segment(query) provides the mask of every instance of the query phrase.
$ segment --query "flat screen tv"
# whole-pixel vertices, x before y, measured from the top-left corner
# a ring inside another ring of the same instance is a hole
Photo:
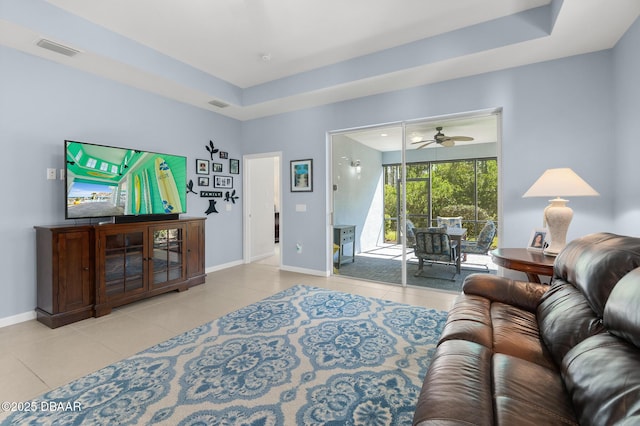
[[[113,217],[116,222],[140,219],[150,219],[177,218],[179,214],[186,213],[186,157],[166,154],[66,140],[65,145],[66,166],[65,181],[66,190],[65,217],[69,219]]]

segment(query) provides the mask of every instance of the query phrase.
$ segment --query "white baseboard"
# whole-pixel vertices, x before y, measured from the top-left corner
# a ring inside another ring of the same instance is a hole
[[[282,265],[280,269],[286,271],[299,273],[304,274],[324,277],[328,277],[330,275],[328,271],[315,270],[311,269],[294,267],[285,265]]]
[[[31,320],[36,319],[36,311],[29,311],[23,313],[4,318],[0,318],[0,328],[6,327],[12,325]]]
[[[241,260],[237,260],[237,261],[230,262],[225,264],[216,265],[212,267],[206,268],[205,272],[208,273],[217,271],[237,266],[242,265],[245,263]]]

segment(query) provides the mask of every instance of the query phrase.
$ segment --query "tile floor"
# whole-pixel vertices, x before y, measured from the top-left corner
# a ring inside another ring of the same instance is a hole
[[[296,284],[304,284],[443,310],[448,310],[456,293],[376,283],[338,276],[320,277],[278,270],[277,263],[267,259],[259,262],[209,273],[205,284],[190,289],[181,293],[173,292],[114,309],[111,314],[98,318],[92,318],[52,330],[35,320],[0,328],[0,401],[20,402],[35,398],[41,394],[145,349],[155,344]],[[0,421],[8,414],[0,412]]]

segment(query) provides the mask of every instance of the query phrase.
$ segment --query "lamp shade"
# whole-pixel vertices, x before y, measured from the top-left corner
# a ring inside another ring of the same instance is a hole
[[[522,197],[547,197],[578,196],[595,196],[600,195],[590,185],[577,175],[574,171],[568,168],[547,169],[540,177],[525,193]]]

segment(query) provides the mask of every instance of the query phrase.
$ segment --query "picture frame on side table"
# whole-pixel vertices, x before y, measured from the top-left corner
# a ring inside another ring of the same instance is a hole
[[[291,192],[312,192],[313,172],[312,159],[306,159],[302,160],[292,160],[290,163],[290,188]]]
[[[531,233],[530,237],[528,241],[527,250],[539,252],[542,252],[546,246],[548,246],[549,241],[548,240],[548,228],[534,228]]]
[[[209,174],[210,170],[210,164],[208,160],[200,159],[196,159],[196,174],[202,174],[206,175]]]

